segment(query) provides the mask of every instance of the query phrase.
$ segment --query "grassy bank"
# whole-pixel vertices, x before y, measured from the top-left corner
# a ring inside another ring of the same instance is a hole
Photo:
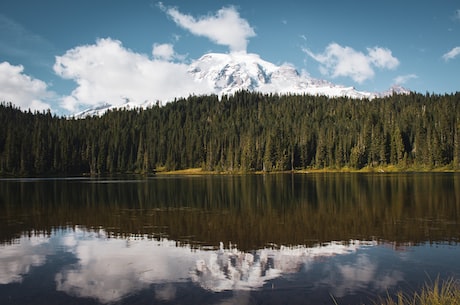
[[[204,170],[201,168],[193,168],[169,171],[164,168],[156,168],[156,174],[165,175],[200,175],[231,174],[246,174],[250,173],[255,174],[286,173],[297,173],[301,174],[318,173],[400,173],[423,172],[458,172],[458,171],[449,166],[431,168],[420,166],[404,166],[387,165],[389,166],[365,167],[361,169],[356,169],[348,167],[336,168],[323,168],[319,169],[315,168],[302,169],[298,169],[291,171],[271,171],[267,172],[263,171],[214,171]]]
[[[416,292],[412,295],[400,293],[394,298],[390,297],[376,302],[376,305],[460,305],[460,283],[454,279],[451,278],[441,282],[438,278],[434,283],[428,284],[419,292]]]
[[[161,175],[206,175],[219,174],[219,172],[215,171],[208,171],[204,170],[201,168],[191,168],[179,170],[167,170],[164,168],[157,168],[156,170],[156,174]]]

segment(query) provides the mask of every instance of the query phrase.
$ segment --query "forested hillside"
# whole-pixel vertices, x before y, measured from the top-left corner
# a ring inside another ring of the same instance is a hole
[[[317,168],[357,168],[395,165],[404,168],[417,166],[428,169],[439,167],[460,168],[460,93],[450,95],[412,94],[369,100],[294,95],[278,96],[243,91],[219,100],[217,96],[195,96],[147,109],[109,111],[101,117],[91,117],[84,119],[71,119],[54,116],[49,112],[38,113],[26,112],[6,103],[0,104],[0,175],[45,175],[58,174],[151,173],[161,167],[171,170],[198,167],[214,171],[266,171]]]

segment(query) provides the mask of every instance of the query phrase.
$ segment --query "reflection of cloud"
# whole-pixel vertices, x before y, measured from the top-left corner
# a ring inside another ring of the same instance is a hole
[[[31,267],[43,265],[46,260],[46,255],[50,254],[49,243],[49,239],[43,236],[38,236],[26,237],[22,236],[16,243],[9,245],[0,245],[0,284],[5,284],[17,282],[22,282],[23,276],[30,272]]]
[[[110,238],[106,238],[99,232],[99,237],[95,234],[85,235],[82,239],[78,239],[73,251],[78,259],[78,263],[67,268],[56,275],[57,289],[81,297],[93,297],[104,303],[117,300],[131,293],[145,288],[154,283],[159,284],[186,281],[189,277],[189,268],[194,265],[198,255],[187,248],[179,248],[174,241],[156,241],[140,239],[130,239],[126,240]],[[163,300],[173,296],[173,290],[160,290],[158,297]]]
[[[169,283],[167,285],[161,286],[155,288],[155,296],[157,300],[164,301],[170,301],[174,299],[176,294],[176,289],[174,285]]]
[[[81,297],[91,297],[105,303],[115,301],[136,291],[147,288],[151,284],[160,285],[154,289],[156,300],[172,300],[177,292],[171,284],[191,280],[207,290],[218,292],[226,290],[245,291],[261,288],[268,281],[288,273],[297,273],[316,258],[354,252],[361,245],[357,242],[349,245],[338,243],[326,244],[316,248],[298,247],[275,249],[262,249],[247,253],[232,249],[224,249],[222,245],[218,251],[193,250],[183,247],[177,247],[175,242],[166,240],[156,241],[135,238],[127,240],[108,238],[103,231],[89,233],[76,230],[67,236],[63,236],[63,242],[78,259],[78,263],[68,267],[56,275],[57,289]]]
[[[347,264],[339,267],[340,274],[342,275],[343,279],[340,284],[335,287],[335,295],[339,297],[343,296],[352,289],[356,290],[359,289],[364,289],[370,281],[371,282],[375,277],[376,267],[377,265],[373,264],[367,255],[362,254],[357,256],[357,261],[353,264]]]
[[[140,237],[121,239],[109,237],[104,230],[88,231],[78,228],[52,232],[51,237],[22,237],[17,244],[0,246],[0,284],[4,284],[22,281],[22,276],[30,271],[31,266],[44,265],[47,255],[64,252],[73,254],[78,261],[74,264],[68,265],[55,275],[56,289],[78,297],[93,298],[103,303],[110,303],[147,288],[153,289],[155,300],[162,302],[175,300],[179,283],[194,282],[198,286],[211,292],[232,291],[232,298],[224,300],[222,304],[236,303],[241,304],[250,303],[250,291],[264,288],[269,281],[286,275],[307,274],[311,268],[321,267],[325,273],[318,284],[333,287],[335,296],[342,296],[351,291],[357,291],[371,287],[381,290],[388,288],[402,278],[401,272],[390,271],[382,275],[377,272],[377,266],[365,252],[356,252],[363,247],[375,245],[375,243],[354,241],[348,244],[333,242],[310,248],[303,246],[260,249],[248,252],[240,251],[236,248],[224,249],[223,245],[217,250],[199,250],[186,247],[178,247],[176,242],[164,239],[159,241]],[[346,264],[325,263],[322,259],[342,255],[348,260]]]
[[[355,260],[349,263],[332,267],[338,269],[337,275],[341,275],[333,280],[333,295],[336,297],[342,297],[350,293],[354,293],[360,291],[368,290],[370,285],[375,289],[380,292],[388,291],[388,289],[396,284],[403,279],[403,275],[401,272],[394,270],[384,274],[380,274],[377,269],[378,267],[378,261],[369,259],[371,258],[366,254],[360,254],[356,256]]]

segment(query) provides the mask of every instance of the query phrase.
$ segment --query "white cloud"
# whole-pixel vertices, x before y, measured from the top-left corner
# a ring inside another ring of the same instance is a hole
[[[154,46],[152,52],[157,59],[150,59],[147,55],[136,53],[124,47],[120,41],[108,38],[97,40],[96,44],[79,46],[66,52],[63,56],[56,57],[54,71],[61,77],[74,80],[77,84],[77,88],[72,91],[71,95],[64,98],[62,102],[62,107],[73,112],[81,110],[80,107],[95,106],[104,103],[109,103],[115,106],[125,103],[127,99],[134,104],[139,105],[145,102],[165,101],[172,100],[177,97],[186,97],[191,94],[200,94],[210,92],[209,88],[194,81],[187,71],[188,66],[180,63],[174,63],[162,60],[171,57],[174,51],[170,47],[163,45]]]
[[[52,98],[56,95],[51,91],[49,91],[46,83],[40,80],[24,74],[24,68],[22,65],[16,66],[6,62],[2,62],[0,65],[0,102],[10,102],[24,110],[30,109],[34,111],[36,110],[41,111],[46,110],[51,108],[49,104],[44,101]]]
[[[174,49],[174,46],[171,44],[159,44],[155,43],[153,46],[152,53],[154,59],[168,61],[174,60],[176,59],[182,61],[186,59],[186,55],[177,54]]]
[[[159,3],[160,8],[166,12],[173,20],[177,24],[195,35],[207,37],[208,38],[215,43],[229,47],[231,51],[246,51],[249,38],[256,35],[253,29],[246,20],[241,18],[237,10],[233,7],[224,7],[216,12],[214,15],[202,16],[197,19],[190,15],[183,14],[175,8],[165,8],[162,3]]]
[[[460,55],[460,46],[456,46],[458,47],[455,47],[451,50],[443,55],[442,58],[446,61],[448,61],[455,58],[459,55]]]
[[[156,59],[169,60],[173,59],[175,54],[174,49],[172,44],[154,44],[153,47],[152,54]]]
[[[373,48],[368,48],[368,55],[370,60],[376,67],[384,69],[395,69],[399,64],[399,63],[398,59],[392,56],[392,54],[391,50],[383,48],[375,47]]]
[[[454,18],[455,20],[459,20],[460,22],[460,9],[457,9],[455,12]]]
[[[175,52],[172,44],[154,44],[153,46],[152,55],[157,59],[164,60],[168,61],[174,59],[175,55]]]
[[[328,75],[334,78],[342,76],[345,77],[350,77],[356,82],[361,83],[368,79],[372,78],[375,74],[374,68],[376,67],[382,69],[394,69],[400,64],[397,58],[393,57],[392,52],[388,49],[377,47],[367,49],[368,54],[357,51],[350,47],[343,47],[336,43],[330,43],[323,53],[316,54],[308,49],[303,50],[312,58],[320,63],[320,72],[325,75]]]
[[[404,84],[413,79],[415,79],[419,77],[415,74],[409,74],[407,75],[402,75],[395,78],[394,81],[395,83],[400,85],[403,84]]]

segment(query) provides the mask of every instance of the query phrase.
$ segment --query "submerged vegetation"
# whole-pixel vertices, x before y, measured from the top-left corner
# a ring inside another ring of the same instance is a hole
[[[451,278],[441,282],[437,279],[434,283],[426,285],[420,292],[416,292],[412,295],[408,295],[403,293],[398,293],[396,297],[390,297],[375,304],[378,305],[460,305],[460,285],[455,279]]]
[[[156,106],[148,109],[112,110],[100,117],[80,119],[57,117],[48,112],[22,111],[11,104],[0,104],[0,175],[102,174],[109,173],[153,173],[160,168],[167,171],[194,168],[215,172],[279,171],[288,170],[408,170],[458,170],[460,166],[460,93],[445,95],[418,94],[400,95],[372,100],[300,95],[267,95],[242,91],[230,96],[194,96],[169,103],[162,107]]]

